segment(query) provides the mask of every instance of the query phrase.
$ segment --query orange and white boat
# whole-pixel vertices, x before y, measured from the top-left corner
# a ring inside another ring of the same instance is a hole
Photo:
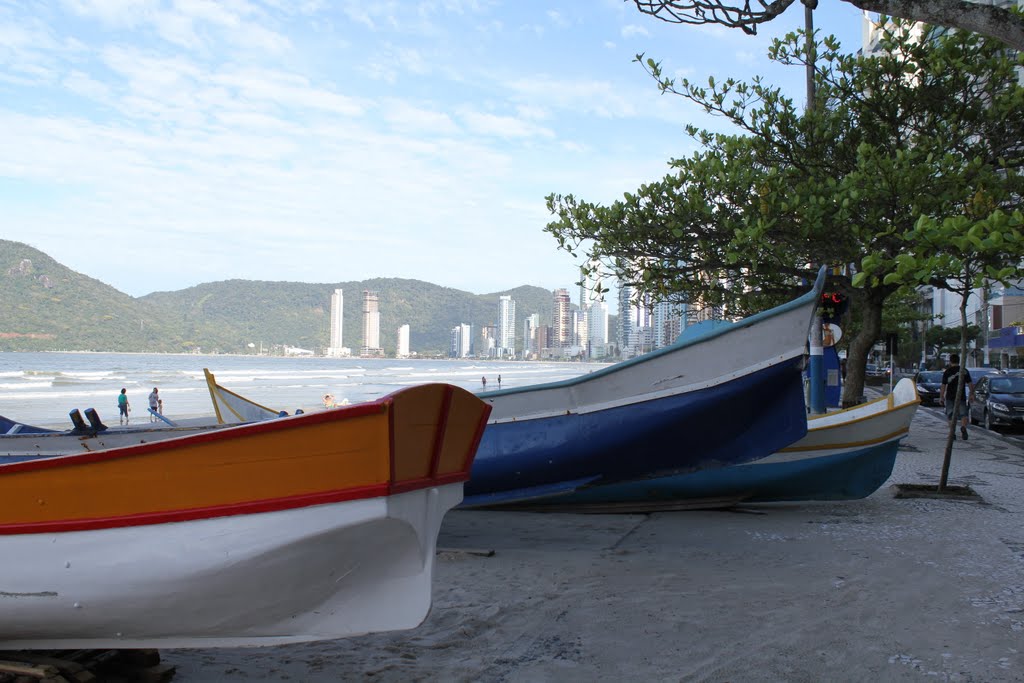
[[[458,503],[491,408],[468,392],[448,384],[429,384],[404,389],[376,401],[125,447],[0,465],[0,648],[189,647],[256,646],[337,638],[418,626],[429,610],[437,533],[445,512]]]

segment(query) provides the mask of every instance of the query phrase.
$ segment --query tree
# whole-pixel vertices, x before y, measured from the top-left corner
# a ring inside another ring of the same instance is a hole
[[[994,38],[1017,50],[1024,50],[1024,17],[1014,8],[996,6],[968,0],[843,0],[863,10],[904,19],[960,29]],[[755,34],[759,25],[773,20],[794,4],[795,0],[758,0],[753,4],[746,0],[743,4],[730,5],[718,0],[633,0],[641,12],[670,23],[701,24],[718,24],[732,28],[738,28],[751,35]],[[818,5],[818,0],[801,0],[812,9]]]
[[[939,220],[924,215],[904,239],[923,248],[897,255],[889,265],[879,259],[865,259],[863,271],[856,278],[865,281],[877,279],[882,271],[887,273],[881,278],[891,283],[930,284],[961,294],[960,357],[963,361],[958,381],[962,387],[967,354],[968,329],[966,311],[967,301],[973,289],[982,287],[987,280],[1009,284],[1024,276],[1024,212],[1017,210],[1008,214],[997,206],[991,196],[979,194],[974,202],[964,207],[964,213]],[[942,491],[947,484],[956,424],[956,419],[949,422],[946,446],[938,490]],[[958,416],[963,392],[957,391],[952,414]]]
[[[933,326],[926,332],[925,339],[927,346],[937,354],[941,354],[959,351],[961,337],[963,333],[960,326],[954,327]],[[981,334],[981,328],[975,325],[968,325],[966,333],[967,342],[977,341]]]
[[[856,403],[862,395],[866,358],[880,336],[884,304],[905,282],[885,279],[900,255],[928,248],[909,239],[922,215],[940,217],[959,214],[982,193],[995,207],[1018,208],[1024,189],[1018,171],[1023,161],[1020,141],[1024,138],[1024,90],[1017,81],[1016,64],[998,43],[971,34],[928,31],[920,41],[911,37],[909,24],[897,21],[883,31],[883,56],[844,55],[834,38],[825,38],[815,74],[816,106],[802,113],[782,92],[755,78],[752,83],[709,81],[707,87],[664,77],[659,62],[637,56],[663,92],[678,95],[735,124],[743,134],[725,135],[687,127],[702,148],[690,157],[669,162],[674,172],[606,207],[556,194],[548,195],[548,208],[558,219],[546,226],[564,250],[588,253],[584,276],[598,262],[637,288],[658,298],[720,308],[727,315],[744,315],[789,297],[811,279],[816,263],[843,266],[831,285],[847,293],[858,316],[857,333],[849,341],[844,406]],[[786,66],[806,66],[803,37],[792,34],[774,42],[768,56]],[[864,262],[874,276],[851,283]]]

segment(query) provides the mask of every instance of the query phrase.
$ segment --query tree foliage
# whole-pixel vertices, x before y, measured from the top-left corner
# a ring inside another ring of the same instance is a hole
[[[1024,94],[1014,70],[1018,63],[998,43],[970,34],[927,30],[922,40],[912,37],[909,24],[895,21],[883,32],[884,53],[878,57],[844,54],[832,36],[817,46],[815,106],[803,112],[780,90],[756,78],[751,82],[709,80],[707,85],[666,77],[659,61],[637,56],[663,93],[678,95],[736,125],[740,134],[723,134],[687,127],[702,148],[688,158],[671,160],[672,173],[605,207],[556,193],[548,196],[548,208],[558,219],[546,226],[564,250],[588,255],[584,272],[601,263],[640,290],[698,305],[722,307],[726,314],[744,315],[792,294],[810,280],[817,263],[844,267],[832,284],[848,293],[860,319],[850,345],[844,403],[853,403],[862,395],[865,358],[880,335],[885,301],[908,283],[905,277],[889,277],[917,252],[936,255],[956,242],[922,242],[920,217],[941,220],[972,208],[1013,210],[1020,205]],[[768,57],[784,65],[805,68],[806,53],[802,34],[791,34],[773,43]],[[850,277],[864,268],[871,272],[854,286]]]

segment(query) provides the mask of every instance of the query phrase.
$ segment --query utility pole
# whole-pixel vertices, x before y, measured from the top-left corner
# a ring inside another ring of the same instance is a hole
[[[825,379],[822,334],[823,322],[820,312],[815,315],[809,337],[809,366],[808,371],[810,384],[809,399],[811,414],[822,414],[826,412],[824,387]],[[805,73],[806,77],[807,99],[805,107],[805,116],[816,108],[816,95],[814,82],[816,53],[814,42],[813,11],[817,4],[817,0],[802,0],[805,8],[805,42],[806,58]]]

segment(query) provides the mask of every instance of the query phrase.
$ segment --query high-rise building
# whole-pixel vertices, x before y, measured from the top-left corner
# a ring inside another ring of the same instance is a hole
[[[638,290],[627,284],[620,282],[618,289],[619,294],[618,307],[618,323],[616,341],[623,356],[627,358],[649,351],[654,347],[653,318],[652,309],[649,296],[640,294]]]
[[[588,334],[587,323],[587,311],[579,309],[571,311],[571,323],[572,337],[570,346],[578,346],[585,349],[587,345]]]
[[[595,301],[587,311],[587,343],[590,355],[597,357],[603,356],[608,343],[608,305],[602,301]]]
[[[572,321],[570,315],[570,297],[567,289],[561,288],[553,291],[553,315],[552,325],[553,337],[550,341],[550,347],[564,347],[572,345]]]
[[[516,302],[508,295],[501,295],[499,299],[499,314],[497,336],[497,355],[515,357],[515,314]]]
[[[348,355],[349,350],[343,347],[343,289],[335,289],[331,297],[330,328],[330,342],[327,354],[329,356],[337,356]]]
[[[409,345],[410,327],[407,323],[398,328],[397,333],[396,356],[398,358],[404,358],[409,357],[410,353]]]
[[[634,332],[635,316],[633,313],[633,307],[634,289],[629,285],[620,281],[618,284],[618,307],[616,337],[616,343],[620,350],[624,350],[628,347],[629,341]]]
[[[538,358],[540,350],[537,344],[537,330],[539,326],[539,314],[535,313],[524,318],[523,339],[523,359]]]
[[[463,323],[451,329],[451,338],[449,356],[453,358],[461,358],[470,356],[472,352],[472,325]]]
[[[367,290],[363,290],[363,343],[360,353],[360,357],[375,357],[384,355],[380,345],[380,318],[378,293]]]
[[[687,310],[686,304],[663,301],[654,305],[652,322],[653,332],[653,348],[661,348],[672,344],[685,326]]]

